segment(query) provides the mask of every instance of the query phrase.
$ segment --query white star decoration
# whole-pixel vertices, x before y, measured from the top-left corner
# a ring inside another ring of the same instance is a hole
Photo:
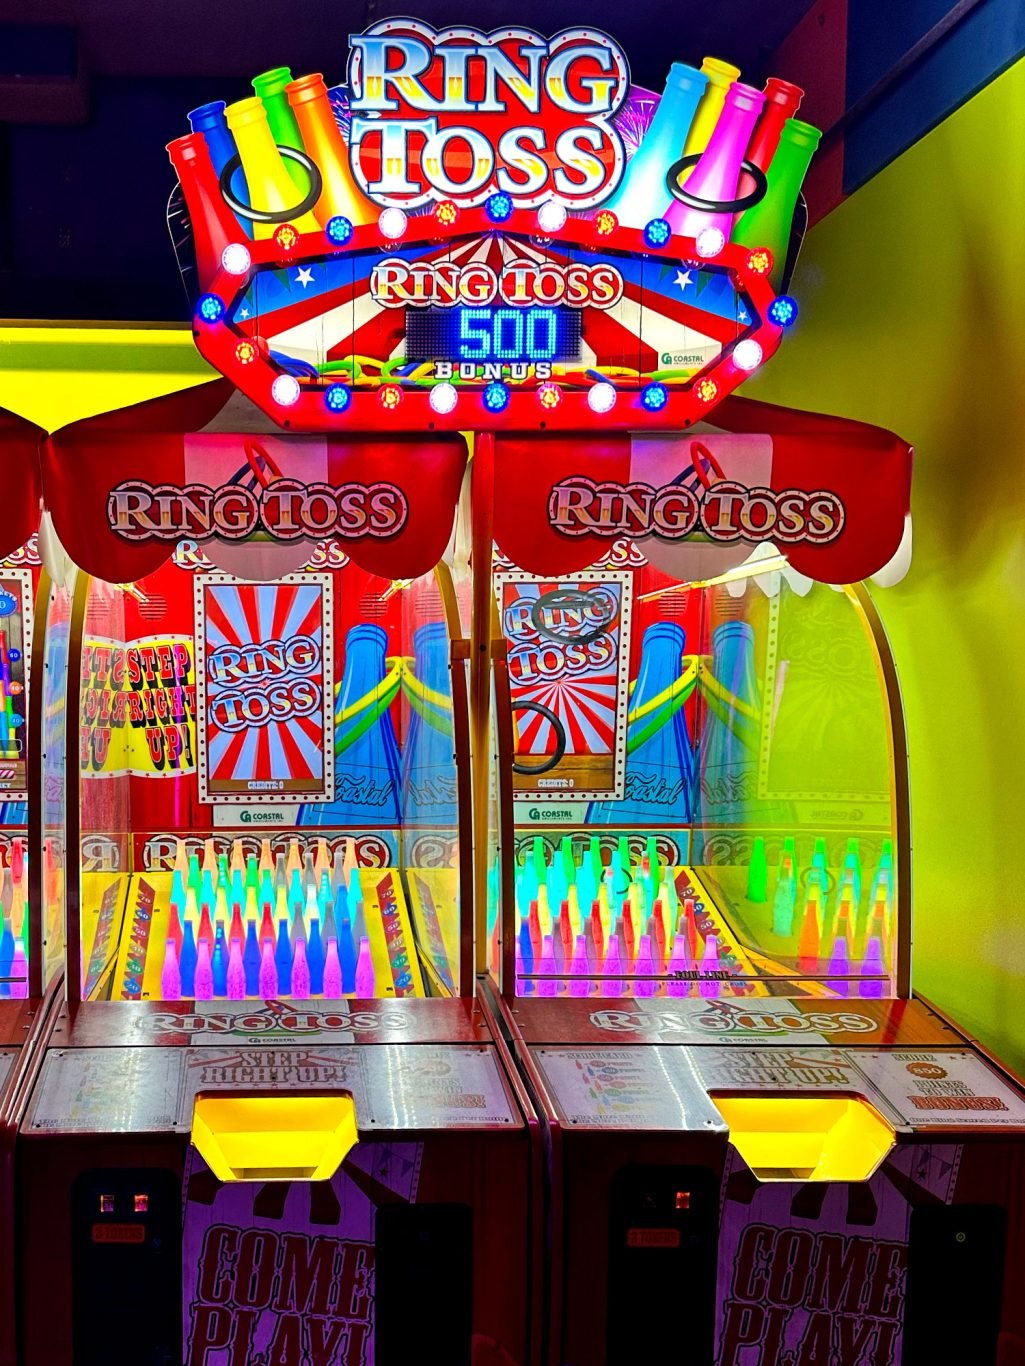
[[[745,324],[750,323],[750,318],[745,309],[741,308],[738,311],[738,321]]]
[[[247,319],[250,315],[250,311],[247,306],[243,306],[239,311],[239,318]]]
[[[683,271],[677,270],[676,275],[675,283],[680,287],[681,291],[685,291],[687,287],[692,284],[692,275],[690,270]]]
[[[309,284],[313,282],[312,271],[306,267],[299,267],[295,282],[301,284],[304,288]]]

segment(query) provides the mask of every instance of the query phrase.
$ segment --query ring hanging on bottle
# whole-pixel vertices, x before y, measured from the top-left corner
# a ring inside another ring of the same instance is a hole
[[[696,165],[702,153],[695,153],[681,158],[672,164],[666,176],[666,186],[669,192],[676,200],[696,210],[711,213],[741,213],[763,200],[767,191],[767,179],[765,173],[757,166],[746,160],[742,162],[742,173],[748,175],[754,182],[754,188],[747,194],[731,200],[713,200],[690,194],[679,182],[679,176]]]
[[[322,176],[318,166],[304,153],[292,147],[280,145],[276,148],[283,158],[293,161],[302,167],[309,179],[309,187],[305,196],[298,204],[285,210],[260,210],[244,204],[231,191],[231,182],[235,173],[241,166],[241,158],[237,154],[228,160],[222,168],[219,179],[219,186],[222,196],[230,209],[238,216],[255,223],[276,224],[290,222],[311,210],[320,198],[322,189]]]
[[[556,739],[556,748],[554,753],[546,758],[542,763],[535,765],[527,765],[515,760],[512,765],[514,773],[530,776],[540,775],[549,771],[560,763],[565,754],[567,738],[564,724],[555,712],[544,704],[532,701],[514,701],[511,707],[512,713],[527,711],[535,712],[545,718],[552,725]]]

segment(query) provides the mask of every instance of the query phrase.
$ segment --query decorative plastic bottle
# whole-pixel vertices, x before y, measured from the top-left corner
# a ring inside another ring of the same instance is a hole
[[[767,172],[779,143],[782,129],[787,120],[795,116],[802,100],[804,92],[800,87],[771,76],[766,82],[764,90],[765,102],[762,114],[756,127],[747,151],[746,159],[763,171]]]
[[[315,162],[321,171],[323,188],[314,212],[324,226],[334,215],[343,215],[356,225],[377,220],[379,210],[367,198],[357,183],[351,169],[348,147],[334,114],[323,77],[319,74],[311,74],[292,81],[286,88],[287,98],[293,109],[307,155]]]
[[[732,234],[732,241],[752,247],[766,247],[773,253],[774,265],[770,278],[777,289],[783,277],[793,215],[804,178],[821,136],[821,131],[797,119],[789,119],[783,126],[778,146],[768,171],[768,188],[766,196],[740,216]]]
[[[165,953],[161,976],[161,999],[167,1001],[176,1001],[182,998],[182,984],[175,943],[172,939],[168,938],[165,945]]]
[[[661,213],[667,201],[666,178],[669,169],[682,154],[683,144],[707,85],[708,76],[683,63],[673,63],[656,110],[639,146],[627,164],[618,187],[601,207],[614,210],[623,226],[641,227]]]
[[[291,70],[286,67],[279,67],[254,77],[252,81],[253,90],[263,104],[272,136],[277,147],[287,147],[304,152],[302,137],[292,109],[286,94],[286,87],[292,80]],[[305,196],[309,188],[309,175],[300,164],[285,158],[286,168],[297,189]]]
[[[671,717],[666,717],[627,757],[624,800],[592,803],[588,813],[588,824],[655,826],[687,822],[691,819],[694,761],[683,708],[679,707]],[[680,676],[686,639],[684,629],[674,622],[657,622],[645,630],[636,685],[631,695],[631,712],[666,692]],[[668,703],[629,724],[627,745],[667,711]]]
[[[714,130],[700,159],[686,180],[685,187],[689,193],[709,202],[728,202],[736,199],[745,154],[765,99],[763,93],[739,82],[734,82],[726,92],[724,105]],[[719,229],[728,241],[735,216],[732,212],[697,209],[675,199],[664,214],[675,232],[694,237],[707,228]]]
[[[361,937],[355,972],[355,992],[357,997],[364,999],[370,999],[376,996],[376,980],[369,938]]]
[[[328,938],[325,956],[323,978],[323,999],[339,999],[343,996],[342,973],[338,950],[338,944],[336,938]]]
[[[254,95],[226,107],[226,119],[235,141],[245,174],[250,196],[249,204],[254,210],[271,211],[288,215],[287,220],[301,233],[319,231],[320,225],[311,211],[293,218],[289,213],[301,200],[284,161],[275,144],[261,99]],[[258,240],[272,236],[279,224],[255,222],[254,235]]]
[[[188,114],[189,123],[193,133],[202,135],[206,143],[215,174],[219,177],[224,167],[237,153],[235,142],[228,127],[225,115],[225,101],[216,101],[202,105]]]
[[[187,205],[197,263],[197,281],[200,292],[208,287],[220,267],[221,256],[226,245],[246,237],[246,232],[223,198],[203,134],[193,133],[167,144],[168,154],[180,182]]]
[[[683,150],[686,156],[704,151],[718,122],[729,89],[741,74],[739,68],[714,57],[704,57],[700,70],[706,79],[707,85],[696,114],[688,130]]]
[[[344,673],[336,707],[339,716],[356,703],[363,704],[360,713],[336,726],[336,744],[343,744],[336,767],[338,795],[333,803],[303,806],[302,823],[346,828],[354,826],[393,827],[400,824],[400,759],[392,720],[388,707],[374,718],[376,694],[385,677],[386,631],[374,624],[361,624],[352,628],[346,636]],[[351,744],[345,744],[348,737],[354,734]]]
[[[444,622],[432,622],[419,627],[413,634],[415,680],[427,693],[411,706],[410,719],[402,761],[403,814],[406,821],[454,827],[456,820],[456,777],[453,744],[448,632]]]
[[[740,621],[725,621],[712,634],[713,677],[726,694],[717,708],[707,710],[704,731],[699,742],[700,764],[700,819],[705,822],[743,821],[749,818],[757,753],[756,727],[729,699],[751,706],[756,706],[757,690],[754,668],[754,632],[750,624]]]
[[[266,1000],[274,999],[278,994],[278,975],[274,955],[274,948],[272,940],[264,939],[262,946],[262,954],[258,977],[258,992],[261,999]]]
[[[226,995],[229,1000],[243,1000],[246,995],[246,971],[243,959],[241,945],[238,939],[232,938],[230,945],[230,950],[225,982]]]

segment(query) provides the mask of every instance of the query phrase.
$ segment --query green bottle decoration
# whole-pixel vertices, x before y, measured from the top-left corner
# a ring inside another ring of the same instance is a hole
[[[275,144],[279,147],[288,147],[301,152],[305,150],[298,124],[284,89],[293,80],[290,67],[279,67],[254,77],[252,83],[253,90],[263,103],[269,125]],[[293,183],[305,194],[309,188],[309,176],[302,166],[286,157],[285,164]]]
[[[768,889],[768,874],[764,837],[755,837],[748,867],[747,897],[750,902],[761,905],[767,901]]]
[[[802,183],[821,136],[821,131],[798,119],[789,119],[785,124],[768,172],[768,188],[765,197],[740,216],[731,235],[732,242],[751,247],[767,247],[773,255],[774,264],[770,277],[773,287],[778,289],[784,272],[792,222]]]

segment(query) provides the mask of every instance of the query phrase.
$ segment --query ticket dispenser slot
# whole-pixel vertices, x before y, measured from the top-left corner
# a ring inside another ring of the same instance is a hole
[[[196,1094],[190,1138],[216,1177],[223,1182],[258,1181],[313,1181],[330,1179],[358,1139],[355,1109],[352,1097],[346,1093],[328,1094],[210,1092]]]
[[[712,1361],[716,1300],[719,1180],[706,1168],[662,1165],[625,1167],[612,1179],[610,1209],[606,1362],[611,1366],[626,1362],[684,1361],[708,1362]],[[681,1355],[681,1325],[685,1325],[686,1355]]]
[[[759,1181],[816,1182],[856,1182],[868,1180],[886,1157],[896,1140],[893,1128],[863,1096],[835,1094],[817,1096],[804,1093],[789,1095],[733,1095],[718,1093],[711,1098],[729,1127],[730,1142]]]
[[[133,1366],[179,1366],[182,1360],[181,1179],[170,1171],[149,1167],[86,1170],[77,1177],[72,1192],[73,1366],[108,1366],[114,1360],[132,1361]]]

